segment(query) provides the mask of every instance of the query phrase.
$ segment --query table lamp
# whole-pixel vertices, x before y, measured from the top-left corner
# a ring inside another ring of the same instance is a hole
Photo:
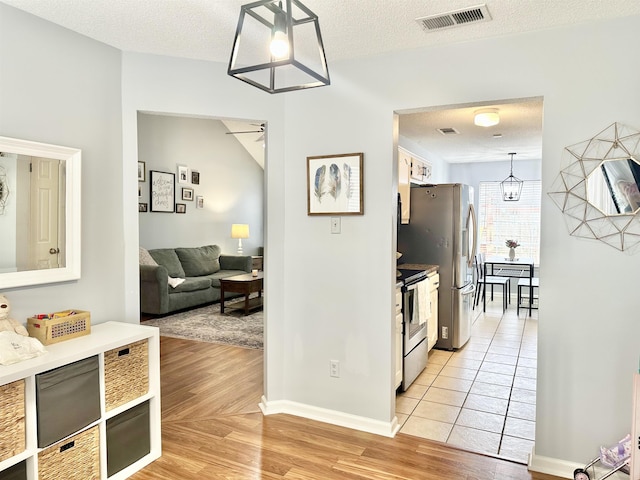
[[[238,239],[238,248],[237,252],[239,256],[243,254],[242,243],[242,239],[246,239],[249,238],[249,226],[246,224],[232,224],[231,233],[231,238]]]

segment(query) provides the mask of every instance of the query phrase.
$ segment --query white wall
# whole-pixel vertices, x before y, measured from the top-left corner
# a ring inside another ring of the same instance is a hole
[[[0,90],[1,134],[84,148],[83,275],[81,282],[7,292],[25,313],[59,306],[84,308],[133,322],[138,316],[137,241],[137,111],[267,120],[269,125],[266,179],[266,309],[265,394],[267,405],[282,402],[389,423],[393,416],[392,359],[395,206],[394,110],[537,96],[545,97],[542,174],[543,192],[557,175],[562,148],[588,138],[616,121],[640,128],[640,92],[635,83],[640,67],[629,60],[627,46],[637,44],[640,16],[581,26],[330,64],[332,86],[273,97],[226,76],[226,65],[124,53],[122,68],[122,163],[118,115],[119,57],[115,51],[0,5],[4,17],[0,29],[0,60],[11,63],[9,71],[40,68],[48,75],[3,76]],[[539,343],[536,457],[584,463],[599,445],[613,443],[630,429],[631,375],[637,367],[640,298],[635,293],[635,257],[599,243],[568,236],[562,216],[545,194],[542,213],[541,308],[539,312]],[[330,234],[329,218],[306,216],[306,156],[353,152],[364,152],[364,216],[342,217],[342,234]],[[341,378],[329,378],[329,359],[341,361]],[[22,64],[23,53],[40,61]],[[62,78],[48,72],[69,72]],[[83,305],[68,304],[81,298]]]
[[[365,217],[343,218],[343,235],[330,235],[328,221],[307,217],[300,202],[287,202],[285,238],[296,237],[296,243],[286,251],[294,256],[313,251],[318,259],[305,265],[314,275],[305,286],[294,280],[299,270],[288,263],[285,272],[287,298],[286,343],[295,345],[286,352],[284,370],[288,383],[287,398],[382,419],[385,414],[384,382],[388,381],[388,323],[391,318],[391,233],[393,211],[389,207],[392,175],[387,164],[393,153],[391,111],[432,106],[490,101],[495,99],[543,96],[545,104],[542,173],[544,193],[558,173],[563,148],[590,137],[616,121],[640,128],[640,90],[634,86],[639,67],[628,61],[625,46],[635,44],[640,20],[638,16],[596,24],[407,52],[332,65],[332,85],[287,102],[286,123],[287,143],[287,190],[291,197],[302,199],[306,190],[298,182],[304,175],[304,166],[293,161],[310,154],[365,151]],[[631,416],[631,376],[637,367],[640,298],[635,293],[635,267],[628,254],[622,254],[600,242],[580,240],[569,236],[561,214],[544,194],[542,209],[541,307],[540,311],[536,456],[580,462],[591,456],[596,445],[612,443],[628,430]],[[343,361],[343,378],[328,379],[327,362],[332,357]],[[311,305],[315,306],[301,322],[295,314]],[[623,76],[615,74],[621,64],[631,71]],[[353,355],[352,343],[366,346]]]
[[[0,279],[0,290],[12,301],[12,316],[23,322],[32,314],[72,308],[91,311],[93,324],[114,319],[123,320],[124,302],[122,261],[124,253],[122,176],[120,61],[121,53],[117,50],[0,3],[0,135],[82,149],[82,278],[76,281],[26,288],[5,289]]]
[[[243,252],[247,255],[256,255],[263,244],[263,223],[264,171],[234,136],[227,134],[227,130],[220,120],[200,118],[139,113],[138,118],[138,159],[145,162],[146,172],[146,182],[140,182],[142,196],[138,200],[149,205],[149,212],[139,213],[139,231],[140,245],[147,248],[190,247],[213,244],[219,245],[224,253],[233,255],[237,252],[238,240],[230,238],[231,223],[247,223],[250,229],[250,238],[243,240]],[[191,177],[186,185],[175,182],[175,202],[186,205],[186,214],[174,214],[150,211],[150,171],[154,170],[177,174],[177,165],[184,165],[200,174],[199,184],[191,184]],[[194,192],[192,201],[182,200],[182,188],[191,188]],[[204,196],[204,208],[196,209],[196,196]]]

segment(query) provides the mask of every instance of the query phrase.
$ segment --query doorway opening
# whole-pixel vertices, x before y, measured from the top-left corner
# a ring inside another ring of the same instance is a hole
[[[534,446],[535,422],[537,347],[537,310],[517,309],[518,278],[511,278],[511,297],[504,310],[500,291],[487,292],[487,306],[484,312],[482,301],[472,307],[473,324],[470,340],[457,350],[430,349],[426,369],[405,392],[398,392],[396,400],[396,415],[401,426],[400,432],[446,443],[470,450],[525,463]],[[509,173],[509,153],[516,153],[512,168],[524,182],[540,182],[541,176],[543,98],[532,97],[398,111],[398,174],[403,175],[400,159],[409,157],[408,184],[428,184],[461,183],[473,187],[473,202],[485,224],[478,224],[479,251],[487,248],[491,222],[503,222],[507,214],[487,218],[489,201],[480,197],[481,183],[500,183]],[[475,112],[488,109],[498,114],[499,123],[489,126],[474,125]],[[411,206],[401,197],[403,216],[399,223],[411,223]],[[419,176],[410,168],[414,162],[427,168],[418,169]],[[499,202],[492,205],[497,212],[503,211]],[[511,237],[498,239],[503,245]],[[507,246],[500,254],[508,256]],[[442,284],[442,273],[440,288],[452,288]],[[535,277],[540,266],[535,264]],[[404,178],[399,178],[400,188]]]
[[[139,246],[146,251],[183,248],[195,249],[218,246],[220,267],[252,275],[251,270],[257,270],[256,277],[261,279],[264,262],[264,227],[266,140],[266,122],[261,120],[227,119],[138,112],[138,208]],[[152,321],[160,327],[160,334],[185,339],[223,343],[234,346],[264,350],[264,318],[262,310],[252,311],[245,322],[238,322],[237,313],[221,312],[219,299],[211,299],[206,293],[195,299],[197,292],[187,289],[194,299],[188,306],[176,301],[169,309],[159,310],[150,302],[143,302],[144,288],[140,286],[141,321]],[[164,194],[166,203],[154,209],[154,195],[158,195],[158,188],[152,184],[152,178],[162,178],[169,191]],[[232,225],[245,225],[242,241],[242,253],[238,252],[238,239],[232,237]],[[172,318],[190,316],[188,322],[173,322]],[[166,288],[177,292],[181,287],[169,284]],[[213,288],[207,284],[203,288],[208,292]],[[208,323],[201,315],[210,315]],[[225,308],[230,299],[225,295]],[[169,274],[179,281],[181,276]]]

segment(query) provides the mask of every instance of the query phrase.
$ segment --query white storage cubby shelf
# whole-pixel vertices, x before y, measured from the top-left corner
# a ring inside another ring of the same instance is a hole
[[[25,460],[28,480],[38,480],[38,453],[45,449],[37,447],[36,375],[98,354],[99,358],[101,418],[79,431],[84,431],[88,428],[98,425],[100,440],[100,479],[118,480],[127,478],[161,456],[160,367],[159,363],[160,353],[158,328],[118,322],[107,322],[93,326],[89,335],[46,346],[47,353],[36,358],[5,366],[0,365],[0,386],[25,379],[25,414],[26,450],[10,458],[0,462],[0,478],[3,471]],[[107,411],[105,401],[104,353],[146,339],[148,343],[148,375],[149,387],[147,393],[125,404]],[[107,420],[132,408],[149,400],[149,417],[150,453],[109,477],[107,471],[106,424]]]

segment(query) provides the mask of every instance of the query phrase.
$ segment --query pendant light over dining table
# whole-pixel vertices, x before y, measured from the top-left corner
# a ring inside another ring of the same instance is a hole
[[[242,6],[238,22],[227,74],[270,93],[277,93],[329,85],[330,81],[319,24],[318,17],[298,0],[261,0]]]
[[[517,201],[520,199],[523,183],[524,182],[513,175],[513,156],[517,153],[508,153],[511,157],[511,162],[510,175],[504,180],[500,183],[500,187],[503,201]]]

